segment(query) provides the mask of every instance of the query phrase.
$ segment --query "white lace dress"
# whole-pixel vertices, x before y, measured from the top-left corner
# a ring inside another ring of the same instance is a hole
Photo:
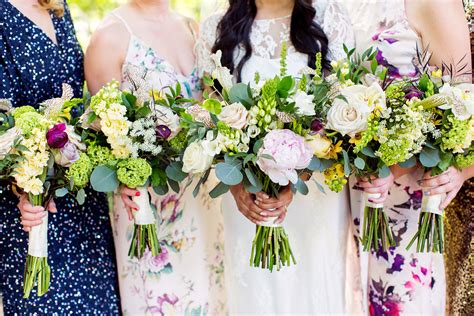
[[[350,230],[351,225],[349,203],[349,195],[347,189],[339,194],[333,193],[326,187],[326,195],[320,192],[313,180],[324,183],[323,177],[319,175],[308,182],[310,193],[306,196],[297,195],[290,206],[284,226],[289,236],[296,259],[297,265],[272,273],[268,271],[250,267],[249,261],[252,240],[255,233],[255,226],[238,211],[232,195],[228,193],[223,198],[222,206],[224,218],[226,287],[230,314],[336,314],[353,313],[354,301],[358,293],[353,292],[354,279],[357,273],[347,271],[346,259],[352,252],[350,245],[354,246]],[[267,20],[256,20],[253,25],[251,35],[253,54],[243,68],[241,81],[246,82],[253,80],[255,72],[259,72],[262,79],[270,78],[279,73],[280,65],[280,52],[283,41],[288,44],[288,70],[290,74],[296,75],[307,66],[308,56],[295,51],[290,41],[290,16]],[[317,14],[316,21],[323,28],[329,39],[330,58],[337,59],[344,57],[342,44],[353,45],[353,36],[348,15],[336,4],[331,1],[318,0],[315,4]],[[217,14],[208,18],[201,27],[201,37],[198,48],[199,64],[202,72],[211,72],[213,68],[209,55],[216,39],[216,28],[223,14]],[[234,53],[236,62],[243,55],[243,51],[239,49]],[[357,267],[349,263],[351,268]]]
[[[133,232],[133,221],[129,221],[121,196],[115,195],[112,220],[116,252],[122,311],[124,315],[188,315],[223,314],[226,310],[223,271],[223,228],[220,210],[209,196],[207,187],[203,187],[195,200],[192,191],[196,183],[186,186],[193,180],[189,179],[181,184],[181,192],[178,194],[171,191],[164,196],[157,196],[151,188],[152,204],[156,210],[155,216],[162,253],[154,257],[148,251],[141,260],[128,258],[128,252]],[[150,89],[156,90],[181,83],[183,96],[189,98],[200,98],[201,94],[200,80],[196,69],[189,75],[182,75],[168,62],[159,56],[157,52],[135,35],[127,24],[117,13],[113,15],[123,22],[129,31],[129,45],[122,71],[122,88],[131,89],[137,85],[141,87],[137,97],[148,98]]]
[[[398,246],[390,248],[388,252],[361,253],[361,278],[363,285],[366,309],[372,315],[443,315],[445,310],[445,285],[444,262],[442,254],[424,253],[416,253],[415,245],[407,252],[406,247],[417,230],[418,220],[423,195],[417,180],[423,176],[419,172],[398,178],[385,203],[385,210],[390,219],[390,223]],[[419,36],[410,26],[405,10],[405,0],[344,0],[348,6],[354,26],[357,51],[362,52],[372,46],[378,49],[377,61],[389,68],[389,75],[394,78],[417,77],[417,48],[422,49]],[[352,179],[351,184],[351,205],[357,232],[359,232],[364,207],[362,193],[356,190]]]

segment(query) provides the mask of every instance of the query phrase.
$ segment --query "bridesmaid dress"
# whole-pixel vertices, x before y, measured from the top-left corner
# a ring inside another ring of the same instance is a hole
[[[186,179],[181,185],[181,190],[178,194],[171,191],[164,196],[158,196],[150,187],[151,202],[156,211],[156,222],[162,253],[155,257],[148,251],[141,260],[128,258],[128,253],[133,231],[133,221],[129,221],[125,207],[119,195],[114,196],[113,226],[117,257],[122,310],[125,315],[156,315],[183,314],[202,315],[207,314],[220,315],[225,313],[226,308],[223,273],[223,260],[222,223],[220,211],[208,195],[209,189],[205,186],[201,187],[200,194],[194,199],[192,192],[197,182],[192,179]],[[178,82],[182,85],[182,97],[199,99],[201,95],[200,79],[195,68],[190,75],[181,74],[167,61],[159,56],[156,51],[134,34],[127,21],[116,12],[112,12],[112,16],[122,22],[128,31],[129,43],[125,61],[122,70],[122,89],[133,91],[137,85],[145,84],[139,87],[139,97],[149,97],[150,89],[159,90],[168,87],[174,87]]]
[[[407,245],[416,232],[423,193],[416,181],[422,177],[422,171],[398,178],[385,203],[385,210],[390,219],[390,223],[398,246],[391,248],[386,252],[360,253],[362,271],[361,276],[366,299],[366,309],[372,315],[443,315],[445,308],[445,276],[443,256],[439,254],[425,253],[416,253],[415,247],[406,250]],[[376,1],[370,0],[358,1],[346,0],[353,21],[357,51],[362,52],[372,46],[379,50],[377,58],[380,64],[388,66],[390,76],[396,78],[417,76],[417,47],[422,47],[419,35],[410,27],[406,14],[404,0],[392,0]],[[354,222],[359,234],[364,206],[363,196],[351,180],[351,204]]]
[[[34,290],[29,299],[23,299],[23,272],[26,258],[28,234],[21,229],[20,220],[20,213],[16,206],[18,199],[12,192],[6,183],[0,186],[0,290],[3,294],[4,315],[56,314],[89,314],[116,315],[119,311],[119,300],[113,242],[106,197],[88,190],[85,204],[79,207],[71,197],[56,199],[58,213],[49,215],[49,261],[52,271],[50,291],[40,298]],[[62,95],[61,87],[64,82],[70,84],[74,90],[76,96],[81,96],[83,81],[83,55],[76,38],[69,10],[66,5],[64,16],[60,18],[51,13],[51,17],[56,33],[57,45],[52,41],[42,30],[6,0],[0,0],[0,99],[8,99],[14,106],[29,105],[35,106],[42,101]]]
[[[228,295],[229,314],[336,314],[357,313],[358,293],[353,291],[357,274],[346,270],[347,266],[354,268],[353,263],[346,261],[355,246],[350,233],[351,223],[349,205],[349,193],[347,188],[339,194],[330,191],[324,183],[323,175],[317,174],[308,182],[309,192],[308,196],[296,195],[289,207],[287,216],[283,224],[289,236],[297,264],[275,272],[250,267],[249,260],[253,237],[255,233],[255,225],[242,215],[238,210],[233,196],[229,193],[223,195],[222,208],[224,217],[225,253],[225,276]],[[242,82],[252,82],[257,71],[263,80],[271,78],[280,72],[280,54],[282,43],[286,42],[288,46],[288,73],[296,76],[307,67],[308,56],[296,51],[290,41],[290,29],[291,15],[272,19],[258,19],[253,22],[250,37],[253,53],[242,69]],[[349,15],[334,1],[318,0],[313,2],[316,11],[315,22],[321,26],[329,40],[330,59],[336,60],[344,57],[343,42],[350,47],[354,44]],[[198,45],[199,65],[201,73],[211,73],[215,67],[210,57],[216,39],[217,27],[222,18],[223,14],[214,14],[204,21],[201,30],[201,39]],[[234,54],[237,62],[244,52],[238,47]],[[320,192],[315,181],[323,185],[326,193]]]

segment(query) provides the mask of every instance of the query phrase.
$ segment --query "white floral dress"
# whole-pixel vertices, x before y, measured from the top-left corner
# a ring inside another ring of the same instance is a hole
[[[416,253],[415,246],[407,252],[406,247],[416,231],[423,193],[415,180],[422,178],[422,173],[405,175],[397,180],[385,204],[385,210],[390,219],[390,223],[398,246],[391,249],[387,252],[380,251],[376,253],[360,253],[362,271],[361,278],[366,299],[365,305],[366,311],[372,315],[443,315],[445,308],[445,280],[443,255],[427,253],[422,254]],[[357,51],[362,52],[372,46],[378,49],[377,59],[379,63],[389,68],[389,75],[394,78],[417,77],[417,48],[422,49],[418,34],[410,27],[405,11],[404,0],[345,0],[351,13],[356,39]],[[363,209],[363,196],[352,181],[351,200],[354,222],[359,233]]]
[[[191,178],[181,184],[181,192],[178,194],[171,191],[164,196],[158,196],[151,190],[152,204],[156,210],[156,221],[162,253],[154,258],[149,251],[141,260],[129,259],[128,253],[133,231],[133,222],[128,220],[128,216],[120,196],[114,196],[113,222],[122,310],[124,315],[153,315],[186,314],[198,315],[211,314],[223,314],[226,308],[223,273],[223,258],[222,223],[220,210],[208,196],[209,189],[202,187],[198,197],[194,198],[192,194],[195,184]],[[181,84],[183,97],[201,98],[200,80],[196,69],[188,76],[178,73],[172,65],[161,57],[148,45],[135,35],[122,17],[114,12],[113,16],[122,21],[129,31],[129,44],[122,73],[122,88],[130,89],[137,84],[148,85],[145,90],[173,86],[178,82]]]
[[[222,206],[224,218],[225,250],[225,275],[228,297],[229,314],[289,314],[354,314],[358,312],[359,294],[353,288],[358,271],[350,270],[357,267],[353,261],[348,261],[354,245],[350,231],[351,225],[349,205],[349,194],[347,189],[339,194],[333,193],[325,186],[326,195],[320,191],[313,179],[322,184],[324,180],[320,174],[308,182],[310,193],[306,196],[296,195],[294,201],[289,207],[287,218],[283,224],[289,236],[297,264],[273,273],[269,271],[250,267],[249,260],[252,241],[255,231],[255,226],[239,212],[231,193],[223,196]],[[250,35],[253,52],[251,57],[245,64],[242,71],[242,82],[252,82],[257,71],[263,80],[271,78],[280,72],[280,54],[282,43],[286,42],[288,47],[287,65],[289,74],[297,75],[307,68],[308,56],[297,52],[290,41],[290,15],[275,19],[255,20]],[[353,35],[349,17],[340,6],[332,1],[318,0],[314,2],[316,11],[315,21],[322,27],[329,40],[330,59],[338,59],[344,57],[343,44],[353,45]],[[201,37],[198,47],[199,65],[201,71],[210,73],[215,69],[210,58],[211,50],[216,40],[216,30],[223,14],[216,14],[206,19],[201,28]],[[233,53],[237,61],[243,54],[243,50],[239,48]]]

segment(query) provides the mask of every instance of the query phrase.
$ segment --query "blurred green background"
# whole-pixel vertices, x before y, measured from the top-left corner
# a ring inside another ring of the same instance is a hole
[[[92,33],[97,27],[106,14],[118,6],[127,1],[125,0],[69,0],[68,3],[70,7],[72,15],[74,19],[77,35],[81,44],[85,47],[87,44]],[[173,8],[182,14],[195,18],[196,20],[200,20],[201,2],[203,1],[197,0],[169,0]]]

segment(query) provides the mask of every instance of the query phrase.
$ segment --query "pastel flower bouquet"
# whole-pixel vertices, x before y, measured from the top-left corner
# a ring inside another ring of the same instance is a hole
[[[141,258],[148,248],[154,257],[160,253],[160,247],[157,235],[157,211],[150,202],[149,187],[159,194],[165,194],[169,187],[178,192],[180,188],[179,183],[188,175],[180,170],[179,156],[186,145],[186,133],[181,130],[178,113],[185,110],[183,105],[193,101],[182,98],[180,85],[167,88],[167,92],[150,90],[145,93],[138,88],[132,91],[121,91],[118,82],[113,81],[101,89],[86,105],[86,109],[82,118],[83,138],[88,145],[87,152],[90,159],[91,177],[91,184],[94,190],[101,192],[113,192],[123,185],[138,191],[138,195],[131,199],[140,207],[132,213],[135,221],[133,236],[128,256]]]
[[[207,178],[211,168],[215,166],[216,177],[221,181],[210,193],[211,197],[215,198],[229,191],[231,186],[242,184],[247,192],[254,194],[262,191],[271,197],[277,197],[283,188],[290,185],[293,190],[307,195],[309,189],[300,177],[302,173],[315,165],[313,150],[305,137],[310,134],[310,127],[314,113],[313,97],[307,94],[307,82],[304,78],[302,85],[297,85],[294,77],[286,76],[285,54],[282,52],[282,68],[281,75],[267,80],[260,80],[258,73],[254,82],[247,84],[233,84],[229,70],[220,64],[219,51],[213,58],[217,68],[212,74],[212,78],[205,78],[205,83],[214,90],[211,95],[205,95],[205,99],[201,105],[192,107],[182,114],[182,123],[189,128],[189,144],[183,155],[183,171],[202,177],[194,191],[199,191],[199,187]],[[276,224],[274,217],[257,225],[250,260],[251,266],[277,270],[295,263],[288,236],[281,224]],[[221,85],[218,89],[215,84],[215,80]]]
[[[76,119],[71,117],[71,112],[83,99],[72,99],[73,95],[72,88],[64,83],[62,97],[44,101],[38,110],[30,106],[24,106],[12,109],[1,115],[2,123],[0,130],[1,139],[0,144],[0,170],[1,178],[10,180],[22,192],[27,194],[32,205],[46,207],[54,196],[61,197],[72,193],[81,205],[85,200],[85,193],[84,188],[88,182],[87,176],[84,181],[76,181],[79,173],[82,177],[83,171],[79,167],[82,153],[86,148],[79,135],[75,133],[73,126]],[[51,272],[48,262],[48,217],[46,212],[41,224],[32,228],[29,233],[28,251],[24,275],[24,297],[28,298],[36,283],[38,288],[38,296],[42,296],[48,291],[51,277]]]
[[[474,164],[474,85],[470,83],[452,84],[450,78],[441,76],[441,70],[431,72],[427,70],[423,73],[418,81],[414,82],[410,88],[414,96],[409,102],[423,108],[432,127],[428,134],[422,150],[417,157],[418,162],[433,176],[439,175],[451,167],[460,169],[468,167]],[[421,252],[444,252],[444,240],[443,211],[440,206],[447,194],[428,195],[429,188],[424,188],[424,193],[418,227],[418,231],[409,244],[407,250],[416,242],[416,251]]]
[[[316,107],[318,117],[321,117],[324,128],[321,132],[321,137],[330,140],[333,145],[339,147],[337,156],[331,158],[336,162],[324,171],[326,182],[333,191],[340,191],[351,173],[366,179],[384,178],[390,175],[390,167],[396,164],[402,164],[411,159],[422,150],[426,134],[430,129],[421,107],[414,103],[407,102],[408,90],[405,82],[390,81],[387,75],[388,69],[379,65],[376,58],[377,51],[370,49],[358,56],[353,51],[346,48],[347,60],[332,63],[332,74],[320,81],[314,81],[315,90],[322,89],[329,90],[329,97],[320,99]],[[364,251],[383,249],[387,250],[389,246],[396,246],[389,224],[389,220],[383,209],[383,204],[371,202],[380,197],[380,194],[366,194],[361,239]],[[364,65],[370,64],[370,70]]]

